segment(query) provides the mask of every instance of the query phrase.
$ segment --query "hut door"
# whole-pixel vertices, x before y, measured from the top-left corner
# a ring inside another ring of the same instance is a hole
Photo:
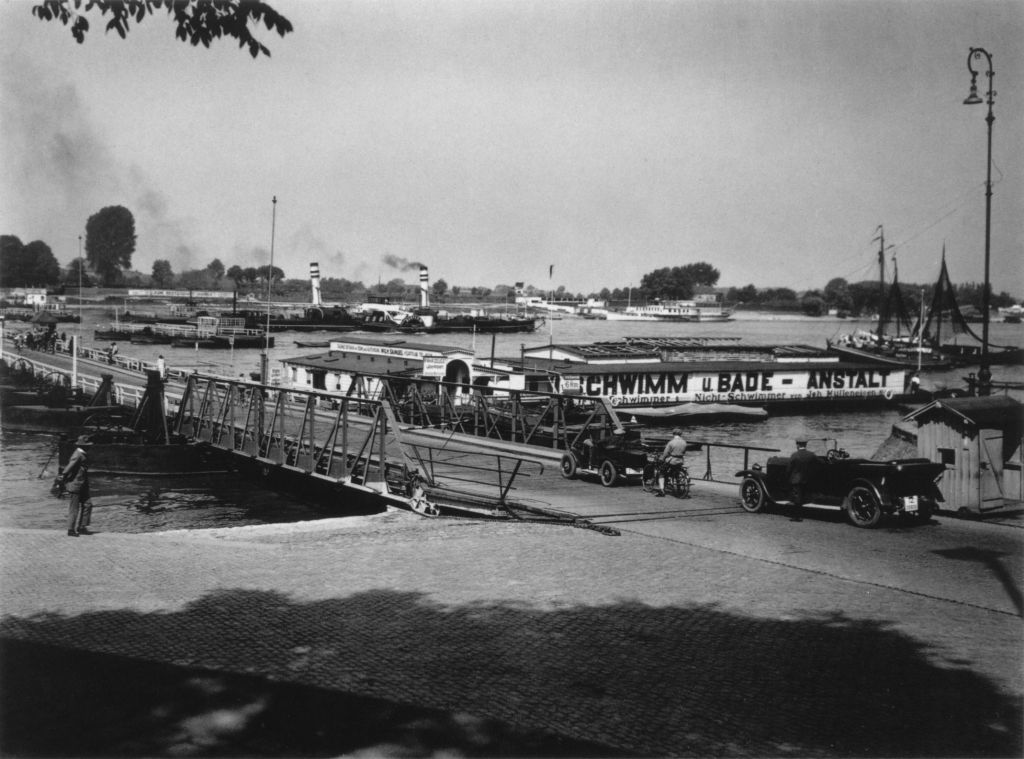
[[[1000,508],[1004,505],[1003,480],[1003,436],[1001,430],[983,429],[979,431],[980,497],[980,508],[982,512],[993,509]]]

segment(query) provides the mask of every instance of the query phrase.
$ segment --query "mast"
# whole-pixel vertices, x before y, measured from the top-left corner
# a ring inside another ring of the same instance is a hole
[[[945,260],[946,252],[946,247],[944,241],[942,251],[940,273],[939,279],[936,285],[936,293],[933,297],[933,303],[937,304],[938,310],[937,309],[934,343],[937,349],[941,344],[942,308],[942,296],[944,295],[946,264]]]
[[[880,245],[878,255],[880,276],[879,277],[880,292],[879,301],[879,319],[877,333],[878,344],[882,345],[885,323],[885,261],[884,256],[885,252],[884,235],[883,225],[879,225],[877,229],[878,235],[877,239]]]
[[[920,300],[921,304],[920,311],[918,335],[918,345],[917,368],[918,374],[920,374],[922,367],[922,358],[923,346],[922,342],[923,338],[923,329],[925,314],[925,291],[922,287],[920,294]]]
[[[894,277],[893,285],[894,295],[900,304],[900,309],[903,310],[901,294],[899,290],[898,277],[898,264],[895,254],[893,254],[892,259],[893,263]],[[896,330],[896,336],[898,339],[901,335],[901,329],[902,313],[897,313],[895,320]]]

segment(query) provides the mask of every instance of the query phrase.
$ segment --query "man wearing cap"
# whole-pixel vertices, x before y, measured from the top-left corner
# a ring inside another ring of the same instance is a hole
[[[793,505],[792,521],[802,521],[802,510],[806,500],[806,488],[814,470],[817,466],[817,457],[807,449],[807,439],[803,437],[795,439],[797,449],[791,455],[788,467],[788,476],[791,489],[791,498]]]
[[[666,467],[659,472],[658,481],[658,491],[656,495],[659,497],[665,497],[665,477],[664,472],[666,468],[674,466],[683,466],[687,444],[682,435],[682,431],[679,427],[672,430],[673,437],[668,442],[663,450],[661,458]]]
[[[68,536],[76,537],[82,534],[91,534],[87,527],[91,521],[92,504],[90,495],[89,464],[86,450],[93,443],[87,435],[82,435],[76,441],[76,447],[61,475],[61,484],[70,495],[70,499],[67,532]]]

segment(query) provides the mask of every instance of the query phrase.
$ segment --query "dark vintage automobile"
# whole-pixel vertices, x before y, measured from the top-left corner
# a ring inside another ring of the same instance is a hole
[[[622,429],[617,429],[604,436],[580,436],[562,456],[560,470],[563,477],[572,479],[581,474],[597,475],[602,485],[610,487],[618,483],[642,479],[644,468],[648,462],[650,447],[643,442],[640,437],[628,433]]]
[[[945,469],[945,465],[922,458],[882,461],[849,457],[843,449],[833,448],[818,456],[807,486],[807,505],[832,507],[843,510],[852,524],[858,527],[869,528],[877,526],[885,517],[903,516],[927,523],[943,498],[937,484]],[[788,470],[789,456],[769,457],[765,469],[758,466],[737,472],[736,476],[741,477],[740,492],[741,505],[747,512],[756,513],[766,511],[777,505],[791,504]]]

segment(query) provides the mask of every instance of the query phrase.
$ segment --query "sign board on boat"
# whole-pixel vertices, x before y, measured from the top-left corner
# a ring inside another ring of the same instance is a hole
[[[429,377],[444,377],[446,373],[447,361],[445,357],[441,356],[423,356],[423,362],[422,375]]]
[[[842,401],[857,399],[888,399],[904,391],[905,372],[891,367],[836,367],[823,368],[789,368],[724,371],[621,371],[562,376],[563,393],[575,385],[585,395],[593,397],[607,397],[614,406],[641,406],[691,402],[704,403],[760,403],[795,400]]]

